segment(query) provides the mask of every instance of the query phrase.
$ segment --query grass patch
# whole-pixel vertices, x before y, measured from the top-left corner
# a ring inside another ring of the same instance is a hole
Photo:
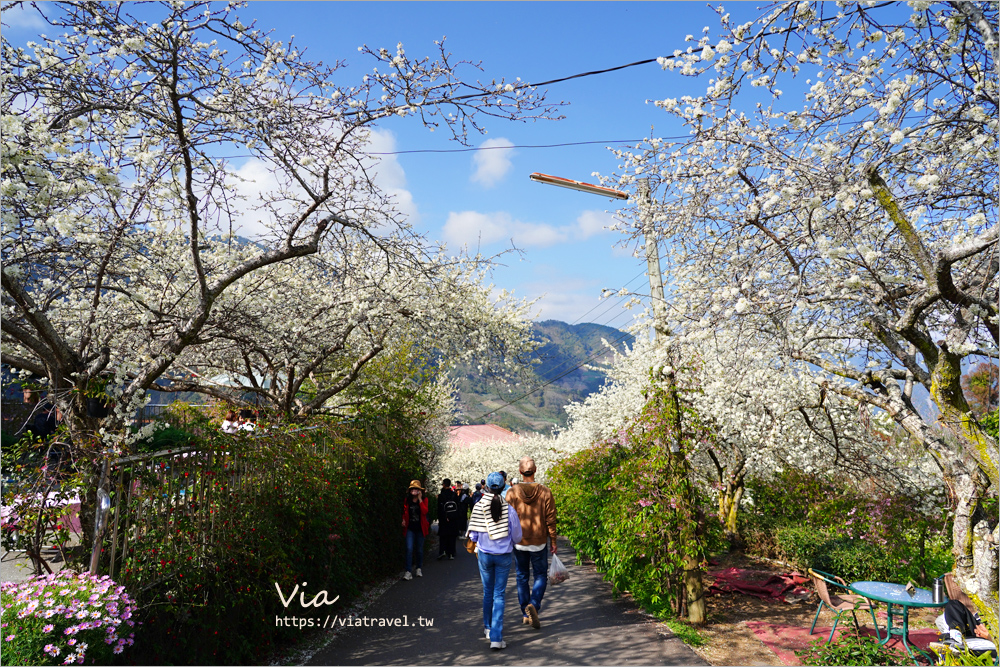
[[[708,639],[703,635],[693,626],[681,620],[675,618],[671,618],[663,621],[677,637],[686,644],[690,646],[699,647],[708,643]]]

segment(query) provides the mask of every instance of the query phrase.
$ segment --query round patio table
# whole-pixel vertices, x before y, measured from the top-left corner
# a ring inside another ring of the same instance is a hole
[[[887,604],[887,620],[886,637],[882,639],[876,622],[875,629],[880,645],[886,645],[893,635],[900,636],[909,656],[915,658],[908,641],[908,612],[911,607],[942,607],[947,603],[947,598],[941,602],[934,602],[931,591],[920,588],[915,588],[912,595],[906,591],[905,585],[885,582],[869,581],[860,581],[849,584],[850,590],[869,599],[883,602]],[[893,627],[893,605],[902,606],[902,627]]]

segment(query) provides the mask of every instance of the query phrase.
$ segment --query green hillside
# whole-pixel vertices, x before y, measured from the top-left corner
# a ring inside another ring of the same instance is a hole
[[[632,346],[633,337],[614,328],[592,323],[571,325],[561,321],[549,320],[533,324],[534,335],[542,345],[534,352],[538,363],[534,367],[535,377],[513,387],[512,391],[498,386],[490,379],[478,375],[468,369],[458,378],[460,419],[469,423],[495,423],[516,432],[548,432],[553,425],[566,425],[567,416],[563,408],[567,403],[580,400],[600,388],[606,378],[603,372],[579,367],[583,364],[599,365],[610,361],[611,355],[602,342],[602,338],[620,350],[625,345]],[[533,392],[510,405],[503,405],[529,392]],[[482,416],[498,408],[497,412]]]

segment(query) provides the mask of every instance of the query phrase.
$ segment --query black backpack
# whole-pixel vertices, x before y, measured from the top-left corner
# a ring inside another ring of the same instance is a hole
[[[962,603],[957,600],[949,600],[946,604],[944,610],[945,621],[950,629],[958,629],[966,637],[974,637],[977,623],[976,619],[970,611]]]
[[[446,500],[443,505],[443,509],[445,517],[448,521],[457,521],[459,512],[458,503],[454,500]]]

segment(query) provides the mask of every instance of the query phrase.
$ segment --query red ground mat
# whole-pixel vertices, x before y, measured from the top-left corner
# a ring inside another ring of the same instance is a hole
[[[830,627],[817,627],[812,635],[809,634],[809,628],[780,625],[756,621],[747,621],[745,624],[761,642],[777,655],[783,665],[802,665],[794,651],[808,648],[811,642],[818,641],[825,642],[830,633]],[[929,629],[910,630],[908,642],[914,647],[926,650],[929,643],[938,639],[937,630]],[[852,629],[852,620],[842,618],[834,637],[833,642],[839,641],[845,623]],[[894,637],[887,645],[901,653],[905,653],[901,638]],[[860,632],[864,635],[874,637],[875,633],[873,628],[863,625]],[[882,632],[886,629],[882,626]]]
[[[706,572],[707,576],[713,580],[706,592],[707,595],[726,593],[740,593],[768,600],[786,601],[786,597],[799,600],[807,598],[811,592],[802,586],[809,578],[798,573],[776,574],[767,571],[753,570],[732,567],[727,569]]]

